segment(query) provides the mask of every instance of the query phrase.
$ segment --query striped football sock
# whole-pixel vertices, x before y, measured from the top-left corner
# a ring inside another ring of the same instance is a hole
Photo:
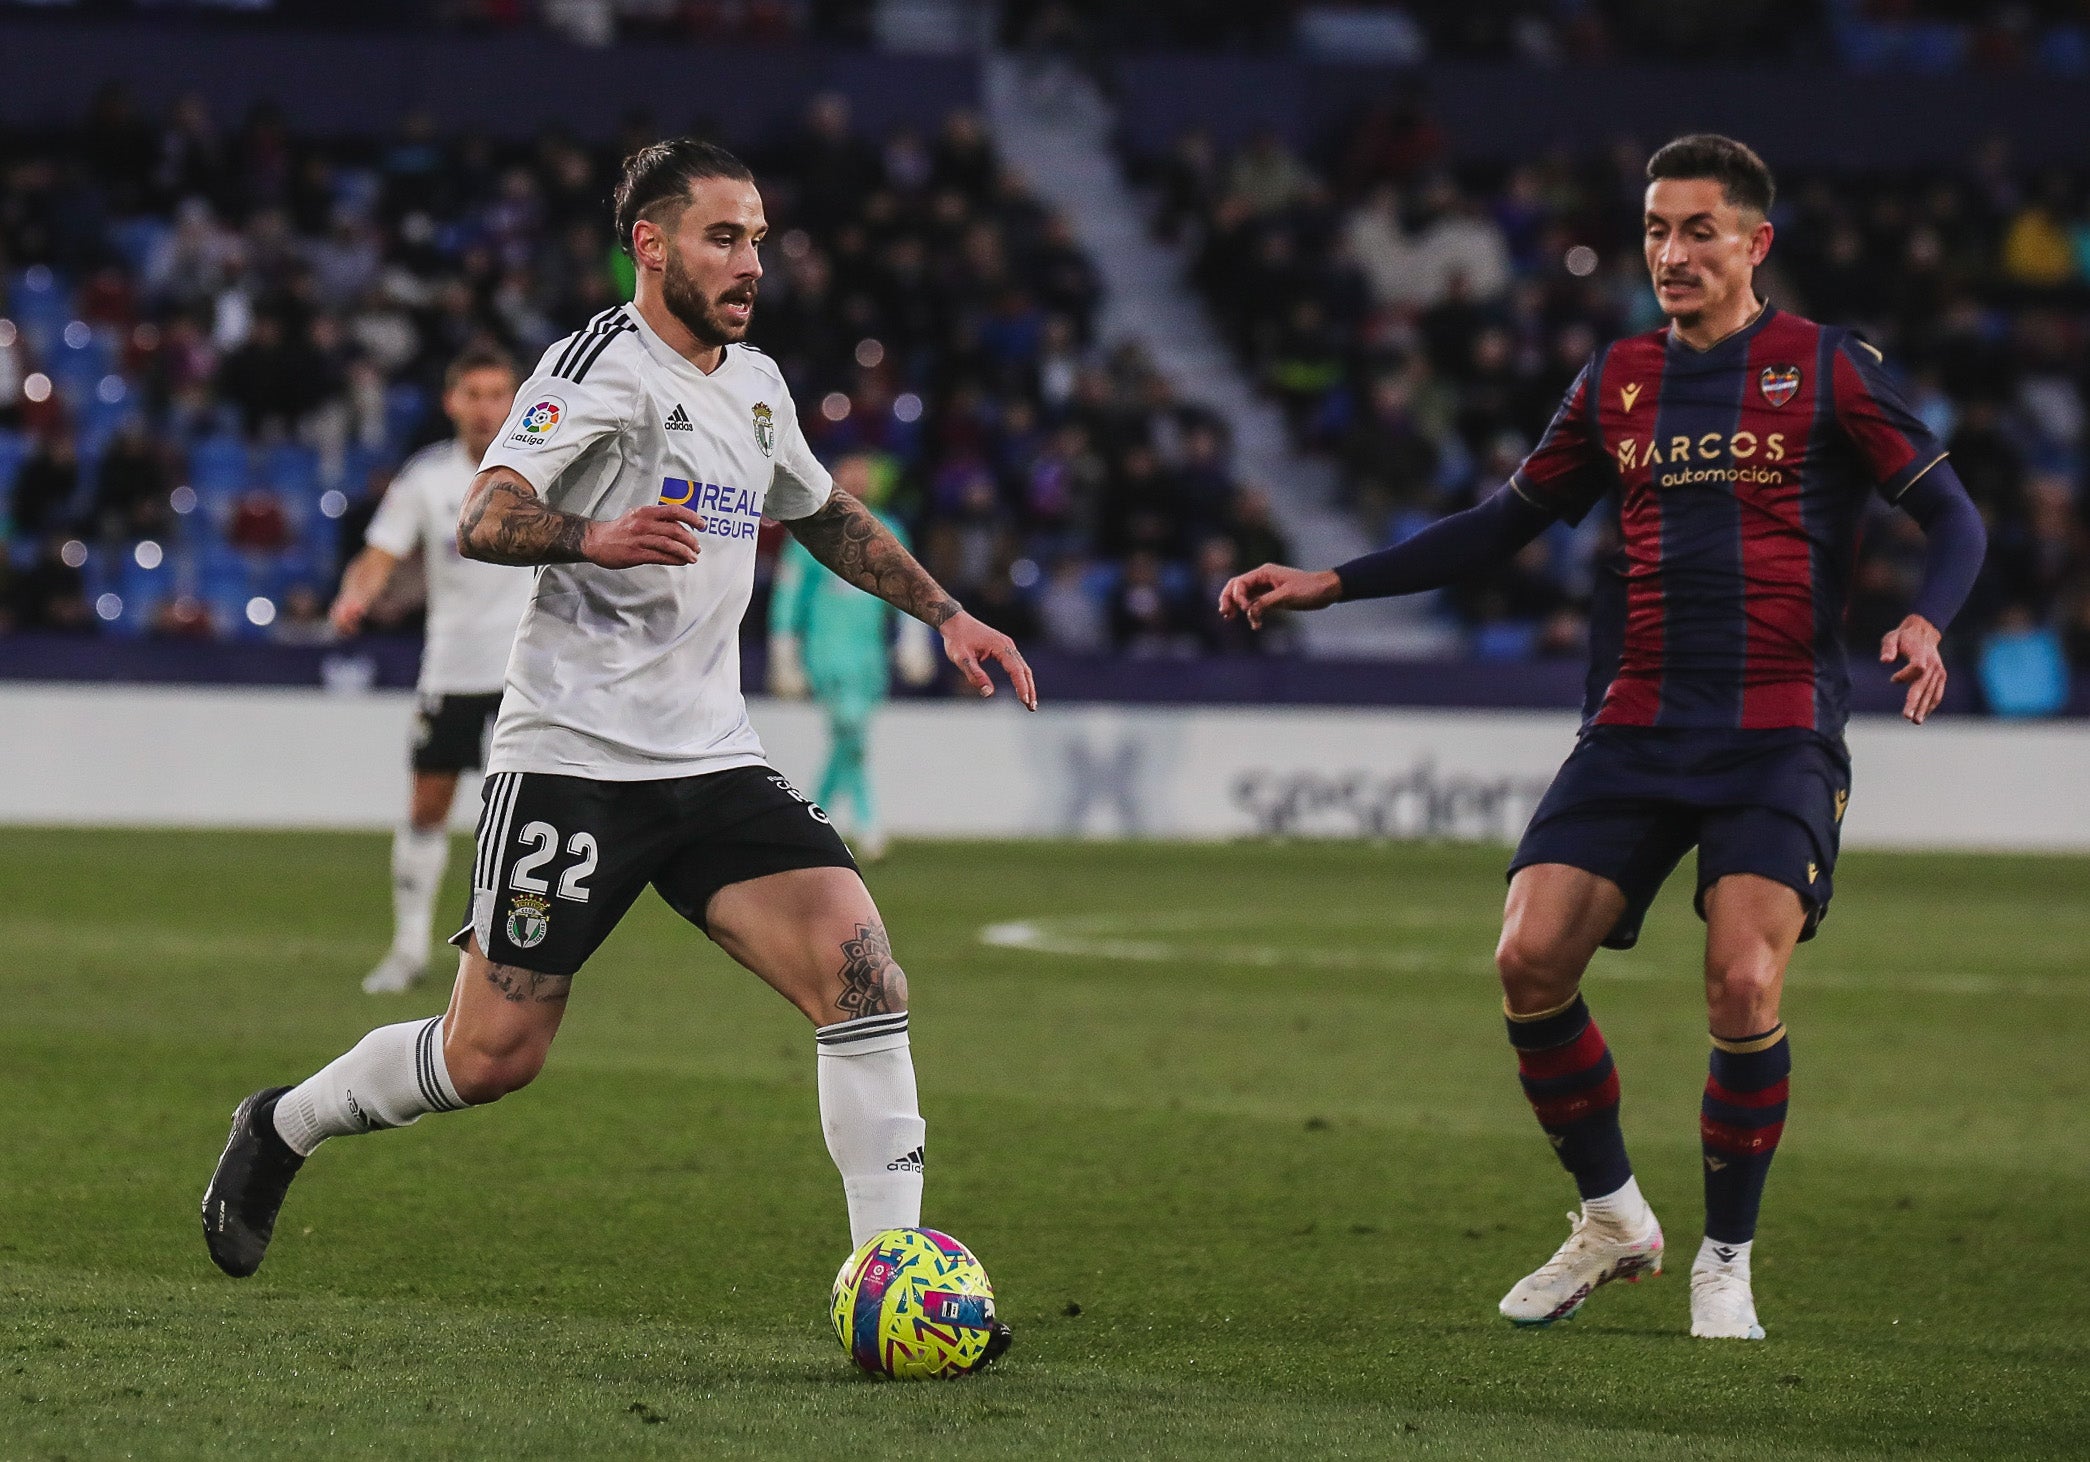
[[[817,1082],[822,1125],[829,1152],[844,1182],[853,1249],[886,1229],[919,1227],[923,1187],[925,1125],[920,1115],[905,1011],[856,1018],[816,1028]]]
[[[1714,1036],[1701,1112],[1701,1140],[1705,1171],[1706,1236],[1723,1245],[1742,1245],[1754,1239],[1763,1187],[1786,1121],[1791,1053],[1783,1023],[1757,1035],[1735,1040]]]
[[[1516,1051],[1522,1088],[1541,1125],[1585,1202],[1621,1191],[1633,1176],[1619,1122],[1620,1088],[1613,1057],[1580,994],[1557,1008],[1521,1016],[1505,1009],[1510,1042]]]
[[[369,1032],[359,1044],[280,1098],[273,1114],[278,1132],[294,1151],[307,1156],[325,1138],[410,1125],[427,1113],[459,1110],[466,1105],[449,1077],[443,1050],[442,1016],[389,1025]]]

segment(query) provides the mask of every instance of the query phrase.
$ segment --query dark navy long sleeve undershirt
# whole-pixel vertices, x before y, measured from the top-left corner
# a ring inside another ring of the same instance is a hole
[[[1942,633],[1961,609],[1977,579],[1985,558],[1987,539],[1982,517],[1948,460],[1942,460],[1907,488],[1897,505],[1920,525],[1926,536],[1925,573],[1910,612],[1926,619]]]
[[[1334,569],[1342,586],[1341,600],[1387,597],[1443,588],[1513,555],[1543,532],[1555,519],[1506,484],[1476,506],[1437,521],[1400,544],[1352,559]]]

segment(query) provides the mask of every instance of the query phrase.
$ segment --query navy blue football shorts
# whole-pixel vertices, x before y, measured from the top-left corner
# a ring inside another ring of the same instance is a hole
[[[1598,726],[1587,729],[1540,802],[1512,860],[1510,874],[1530,865],[1556,863],[1583,869],[1615,883],[1625,893],[1627,908],[1603,945],[1624,950],[1636,944],[1646,913],[1662,885],[1694,844],[1698,848],[1696,908],[1703,918],[1705,891],[1722,876],[1754,873],[1793,888],[1808,909],[1802,940],[1812,938],[1831,901],[1842,819],[1851,786],[1848,755],[1841,743],[1804,729],[1743,731]]]

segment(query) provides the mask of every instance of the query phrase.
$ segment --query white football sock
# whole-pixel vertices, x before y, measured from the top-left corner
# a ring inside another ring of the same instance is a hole
[[[430,943],[434,905],[439,892],[449,853],[448,832],[443,828],[424,830],[402,825],[394,834],[391,863],[395,920],[394,952],[417,964],[426,963]]]
[[[920,1115],[908,1035],[908,1016],[903,1012],[865,1017],[816,1028],[817,1076],[822,1125],[828,1149],[842,1177],[848,1206],[852,1249],[886,1229],[919,1227],[922,1192],[925,1125]]]
[[[467,1106],[450,1080],[443,1052],[442,1016],[385,1026],[368,1033],[354,1048],[279,1098],[273,1115],[278,1132],[293,1150],[305,1156],[328,1137],[410,1125],[425,1113],[457,1110]]]
[[[1745,1282],[1750,1279],[1753,1240],[1740,1243],[1723,1243],[1706,1236],[1702,1242],[1693,1266],[1694,1271],[1713,1269],[1724,1269],[1739,1276]]]
[[[1582,1208],[1586,1216],[1622,1233],[1637,1235],[1654,1225],[1655,1218],[1637,1183],[1637,1177],[1629,1177],[1624,1185],[1611,1193],[1583,1201]]]

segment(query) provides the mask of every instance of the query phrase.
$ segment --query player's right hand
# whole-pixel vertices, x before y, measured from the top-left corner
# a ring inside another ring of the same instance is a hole
[[[343,593],[334,601],[329,610],[328,620],[336,632],[344,636],[352,636],[358,633],[368,609],[367,602]]]
[[[1222,617],[1231,620],[1245,615],[1252,627],[1261,629],[1265,614],[1283,610],[1318,610],[1336,602],[1341,592],[1341,581],[1333,571],[1307,571],[1276,564],[1266,564],[1230,579],[1219,594],[1218,609]]]
[[[705,520],[688,508],[663,504],[638,507],[613,520],[592,522],[583,535],[582,552],[587,561],[606,568],[621,569],[650,564],[685,565],[697,563],[700,549],[695,537],[703,530]]]

